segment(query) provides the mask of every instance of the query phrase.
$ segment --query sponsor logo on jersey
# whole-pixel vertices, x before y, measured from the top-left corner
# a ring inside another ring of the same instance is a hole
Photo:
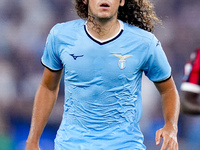
[[[118,65],[120,69],[124,69],[126,66],[126,60],[124,59],[126,59],[133,56],[134,55],[124,55],[124,56],[117,54],[112,54],[115,56],[119,58]]]
[[[160,41],[158,41],[156,45],[156,47],[160,45]]]

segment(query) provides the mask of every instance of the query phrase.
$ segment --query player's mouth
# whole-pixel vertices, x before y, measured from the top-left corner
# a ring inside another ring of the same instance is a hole
[[[103,3],[99,5],[101,6],[99,7],[104,8],[109,8],[111,6],[107,3]]]

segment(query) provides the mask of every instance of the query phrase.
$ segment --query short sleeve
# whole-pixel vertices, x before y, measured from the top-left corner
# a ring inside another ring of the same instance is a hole
[[[58,49],[55,45],[56,45],[55,42],[56,44],[55,38],[56,38],[54,34],[55,27],[53,28],[52,28],[47,38],[46,45],[44,50],[43,55],[41,59],[42,64],[46,67],[52,71],[58,71],[62,69],[63,68],[62,61],[61,62],[60,57]]]
[[[145,74],[151,81],[156,82],[161,82],[166,80],[170,78],[171,76],[171,68],[169,64],[166,56],[161,45],[160,41],[159,41],[154,35],[150,45],[147,57],[147,60],[144,67],[144,72]]]

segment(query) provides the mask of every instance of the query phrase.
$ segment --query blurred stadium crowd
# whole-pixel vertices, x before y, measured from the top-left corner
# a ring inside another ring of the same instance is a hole
[[[0,0],[0,88],[0,150],[20,150],[24,149],[29,130],[34,96],[42,76],[43,68],[40,61],[49,31],[56,23],[64,22],[78,18],[74,9],[74,0]],[[157,26],[154,33],[161,42],[172,68],[172,73],[178,89],[179,89],[183,73],[183,67],[191,52],[200,46],[200,0],[151,0],[155,5],[155,9],[158,15],[163,21],[162,25]],[[155,131],[163,126],[162,112],[159,95],[151,82],[144,78],[143,85],[144,111],[141,123],[141,127],[145,136],[145,142],[148,150],[160,149],[154,145]],[[188,116],[181,114],[179,122],[179,136],[180,150],[199,150],[200,144],[200,117]],[[42,150],[53,150],[53,141],[62,116],[63,101],[63,84],[62,82],[58,100],[42,136],[40,145]]]

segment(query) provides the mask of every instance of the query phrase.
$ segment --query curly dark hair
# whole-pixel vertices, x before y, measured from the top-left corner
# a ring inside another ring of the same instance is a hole
[[[132,25],[134,25],[140,28],[148,31],[151,32],[153,31],[155,24],[160,23],[161,23],[161,21],[157,16],[154,10],[154,5],[148,0],[125,0],[125,4],[123,7],[119,7],[118,12],[118,19],[122,20],[122,21]],[[83,0],[75,0],[75,8],[79,17],[83,19],[87,19],[88,17],[88,5],[86,5],[81,1]]]

